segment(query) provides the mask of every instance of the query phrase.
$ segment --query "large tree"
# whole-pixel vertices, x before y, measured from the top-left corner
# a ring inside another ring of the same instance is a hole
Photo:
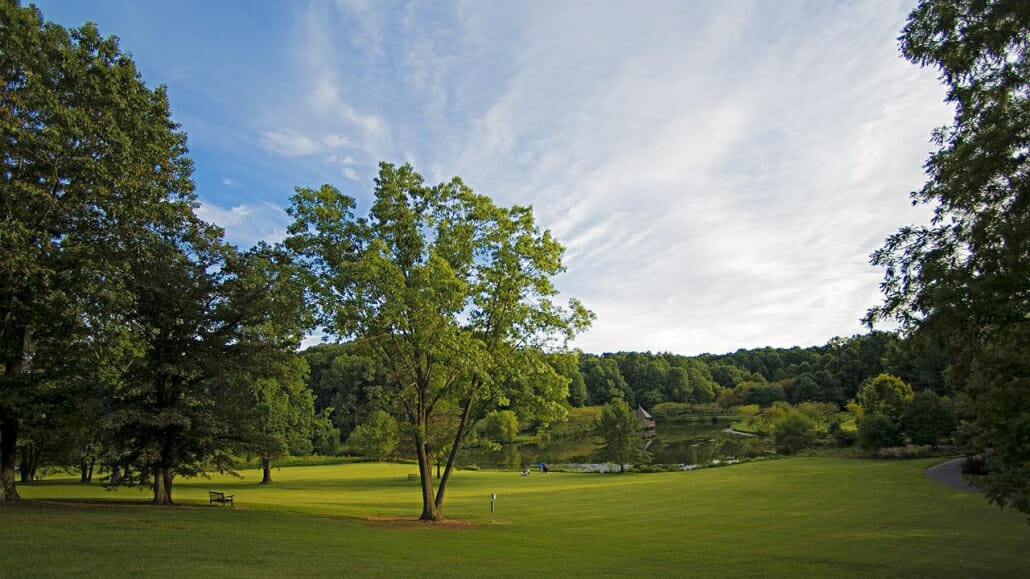
[[[185,136],[170,119],[165,89],[145,87],[130,57],[119,49],[116,38],[103,38],[91,23],[71,31],[43,20],[39,11],[12,0],[0,0],[0,256],[0,363],[3,373],[0,389],[0,499],[18,499],[14,478],[14,465],[20,424],[41,401],[41,387],[53,362],[66,357],[70,340],[81,339],[85,308],[103,303],[86,297],[120,274],[118,245],[140,228],[162,220],[192,200],[191,163],[186,155]]]
[[[559,346],[590,322],[590,314],[574,299],[567,308],[556,305],[552,277],[562,271],[562,246],[536,226],[530,207],[498,207],[486,196],[476,194],[459,179],[429,187],[409,165],[398,167],[383,163],[375,183],[375,199],[367,218],[354,217],[355,201],[327,185],[318,190],[298,189],[289,212],[295,219],[286,242],[310,267],[314,299],[326,328],[336,335],[361,340],[388,371],[387,392],[410,429],[421,477],[424,520],[441,520],[446,489],[461,442],[469,435],[475,422],[499,406],[529,407],[545,420],[562,414],[568,381],[557,374],[542,355],[545,350]],[[447,408],[458,409],[458,426],[446,452],[446,467],[438,482],[433,478],[433,426],[438,413]]]
[[[872,262],[886,267],[883,305],[870,311],[868,322],[894,317],[911,334],[944,344],[950,364],[947,374],[952,389],[958,392],[968,418],[966,433],[980,450],[993,449],[987,456],[989,473],[980,482],[990,500],[1030,513],[1030,356],[1030,198],[1030,3],[1020,0],[923,0],[912,12],[900,38],[901,52],[913,63],[936,68],[947,89],[947,101],[956,107],[953,123],[934,132],[934,141],[939,147],[925,164],[928,182],[912,195],[914,202],[933,205],[934,217],[928,226],[903,228],[887,240],[883,248],[873,254]]]

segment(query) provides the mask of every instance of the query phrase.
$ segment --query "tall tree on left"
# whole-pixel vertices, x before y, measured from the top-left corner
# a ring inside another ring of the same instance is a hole
[[[18,499],[14,476],[19,425],[37,399],[39,387],[55,357],[48,352],[63,351],[66,341],[87,334],[81,312],[106,303],[96,293],[123,274],[126,252],[121,240],[137,238],[137,231],[165,227],[192,211],[194,196],[185,134],[171,121],[165,88],[147,89],[129,55],[121,51],[114,37],[103,38],[92,23],[72,30],[44,21],[39,9],[10,0],[0,0],[0,367],[0,476],[4,500]]]

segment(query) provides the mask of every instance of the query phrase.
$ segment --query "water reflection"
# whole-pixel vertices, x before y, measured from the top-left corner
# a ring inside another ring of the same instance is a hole
[[[708,425],[703,428],[681,430],[664,436],[660,432],[658,437],[652,440],[648,448],[654,464],[673,465],[703,465],[736,458],[749,458],[769,453],[773,447],[768,439],[739,437],[722,431],[722,425]],[[552,441],[502,445],[499,450],[469,449],[463,451],[459,457],[459,463],[476,465],[482,468],[495,468],[511,470],[521,470],[527,467],[534,467],[541,462],[558,465],[607,463],[601,451],[604,442],[596,436],[570,441]]]

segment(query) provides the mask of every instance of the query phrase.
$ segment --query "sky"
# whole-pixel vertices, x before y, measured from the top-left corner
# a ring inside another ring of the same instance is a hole
[[[859,319],[880,300],[881,269],[869,266],[869,255],[898,227],[928,221],[929,208],[912,206],[908,194],[922,185],[932,129],[948,123],[952,115],[936,73],[903,60],[896,40],[914,1],[521,1],[395,2],[366,0],[258,1],[36,0],[46,19],[71,27],[91,20],[132,54],[147,86],[167,85],[173,117],[188,135],[202,217],[223,227],[229,240],[243,247],[282,239],[289,221],[285,211],[294,188],[333,184],[368,210],[378,162],[409,163],[431,183],[457,176],[501,205],[532,204],[538,223],[566,245],[565,270],[555,281],[564,296],[580,298],[598,319],[573,345],[587,352],[650,351],[689,355],[730,352],[740,348],[810,346],[866,331]]]

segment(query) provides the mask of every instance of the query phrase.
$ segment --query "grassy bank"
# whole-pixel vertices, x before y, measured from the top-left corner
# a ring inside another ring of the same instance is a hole
[[[1019,514],[997,510],[979,496],[928,481],[922,471],[934,460],[890,461],[799,458],[688,472],[620,475],[554,473],[524,477],[512,472],[458,472],[444,507],[450,523],[428,526],[409,519],[420,511],[417,481],[406,480],[410,465],[364,463],[279,469],[273,487],[258,486],[259,473],[247,470],[244,478],[177,482],[174,493],[179,507],[156,508],[143,504],[148,494],[134,490],[105,491],[99,487],[58,480],[20,487],[26,502],[0,507],[5,535],[0,568],[2,576],[133,574],[227,576],[382,575],[464,575],[523,576],[530,574],[753,576],[1018,576],[1027,569],[1030,528]],[[207,488],[236,494],[237,509],[207,507]],[[489,513],[490,492],[498,493],[496,513]]]

